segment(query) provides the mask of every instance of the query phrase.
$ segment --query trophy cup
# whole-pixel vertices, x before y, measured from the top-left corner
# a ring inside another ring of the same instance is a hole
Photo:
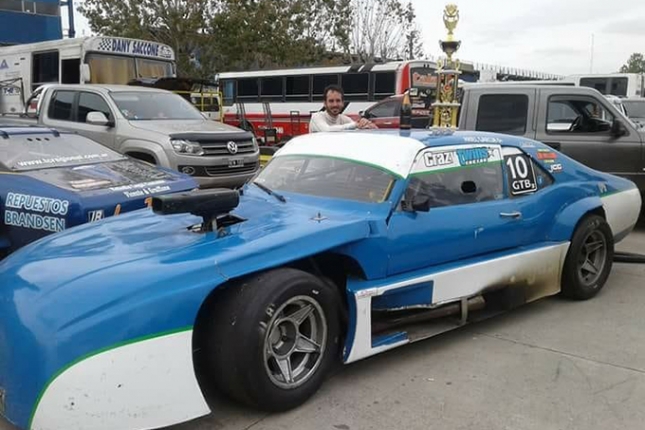
[[[457,26],[459,19],[459,11],[457,5],[453,4],[447,4],[444,9],[443,18],[444,24],[448,32],[446,40],[440,40],[440,44],[442,51],[446,54],[446,58],[438,61],[437,75],[436,102],[432,105],[434,109],[433,127],[443,127],[456,128],[458,111],[460,105],[458,101],[458,90],[459,76],[461,73],[459,60],[454,60],[453,56],[460,47],[461,41],[455,40],[454,31]]]

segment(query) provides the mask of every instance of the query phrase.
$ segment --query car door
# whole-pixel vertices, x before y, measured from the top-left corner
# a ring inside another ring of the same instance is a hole
[[[467,91],[463,106],[460,115],[460,129],[493,132],[535,138],[534,122],[536,90],[532,88],[513,88],[512,86],[505,88],[501,86],[492,90],[488,86],[481,89],[472,88]]]
[[[377,127],[382,129],[399,128],[400,116],[400,108],[401,100],[397,98],[392,98],[383,101],[366,110],[365,117],[374,123]]]
[[[519,246],[537,245],[547,242],[551,227],[554,225],[556,214],[562,210],[562,206],[566,204],[557,188],[553,186],[555,182],[554,178],[563,170],[557,159],[544,160],[544,165],[549,167],[550,172],[527,154],[518,148],[514,147],[503,147],[504,171],[509,198],[514,201],[516,209],[520,214],[522,221],[520,230],[516,232]]]
[[[388,277],[428,267],[486,255],[499,251],[515,248],[522,244],[522,217],[516,201],[507,197],[504,184],[503,162],[500,145],[492,144],[476,144],[426,149],[417,156],[402,203],[390,220],[387,245],[389,258]],[[430,199],[430,209],[426,212],[409,210],[408,206],[418,197]]]
[[[114,126],[115,116],[108,104],[101,94],[91,92],[83,91],[78,93],[77,100],[75,117],[77,122],[76,126],[80,133],[87,137],[96,141],[112,149],[115,149],[116,130]],[[87,115],[91,112],[100,112],[104,114],[108,121],[112,122],[112,125],[97,125],[87,123]]]
[[[66,90],[55,90],[52,94],[47,110],[46,121],[46,125],[58,128],[71,130],[96,141],[110,148],[114,147],[115,137],[114,128],[89,124],[86,123],[87,112],[98,111],[102,112],[108,116],[108,120],[114,121],[114,116],[104,100],[100,95],[84,91]]]
[[[636,131],[628,125],[626,120],[615,115],[615,110],[609,108],[609,103],[604,98],[581,94],[566,95],[552,90],[544,90],[542,98],[543,102],[538,117],[537,139],[588,166],[598,170],[630,177],[635,177],[642,174],[643,151],[640,137]],[[625,136],[612,135],[611,128],[614,121],[622,119],[627,129]]]

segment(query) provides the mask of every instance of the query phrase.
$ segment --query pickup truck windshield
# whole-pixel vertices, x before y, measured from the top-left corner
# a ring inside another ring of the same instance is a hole
[[[183,98],[176,94],[161,92],[112,92],[110,95],[125,118],[129,120],[205,120],[201,113],[192,105]]]
[[[275,158],[264,168],[255,181],[270,189],[317,196],[353,200],[363,202],[376,203],[385,201],[388,197],[395,180],[392,174],[378,168],[343,159],[339,159],[327,157],[287,155]]]
[[[125,157],[91,140],[81,136],[72,134],[62,134],[58,137],[47,134],[31,134],[23,136],[15,135],[8,139],[0,139],[0,164],[10,171],[25,171],[51,168],[66,167],[114,161],[125,159]]]

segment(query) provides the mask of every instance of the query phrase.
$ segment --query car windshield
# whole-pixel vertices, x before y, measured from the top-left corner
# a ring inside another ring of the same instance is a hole
[[[396,179],[394,175],[375,166],[371,166],[348,160],[318,156],[312,156],[289,155],[274,158],[254,180],[270,189],[324,197],[338,198],[373,203],[383,202],[387,199]]]
[[[637,101],[623,100],[622,102],[625,107],[627,111],[628,116],[632,118],[645,118],[645,100],[641,101]]]
[[[35,134],[31,133],[27,135],[13,135],[7,139],[0,139],[0,163],[9,171],[24,171],[73,166],[121,160],[126,157],[105,147],[94,141],[75,134],[61,134],[58,138],[51,134]]]
[[[176,94],[163,92],[142,92],[114,92],[110,94],[112,98],[125,118],[129,120],[204,120],[204,118],[197,109],[183,98]]]

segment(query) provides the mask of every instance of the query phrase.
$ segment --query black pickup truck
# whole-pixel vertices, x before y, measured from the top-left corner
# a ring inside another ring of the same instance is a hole
[[[464,88],[459,124],[459,129],[497,132],[535,139],[551,146],[590,167],[628,178],[637,184],[641,192],[645,192],[645,156],[644,151],[645,131],[626,117],[607,99],[594,89],[582,87],[535,85],[476,84]]]

